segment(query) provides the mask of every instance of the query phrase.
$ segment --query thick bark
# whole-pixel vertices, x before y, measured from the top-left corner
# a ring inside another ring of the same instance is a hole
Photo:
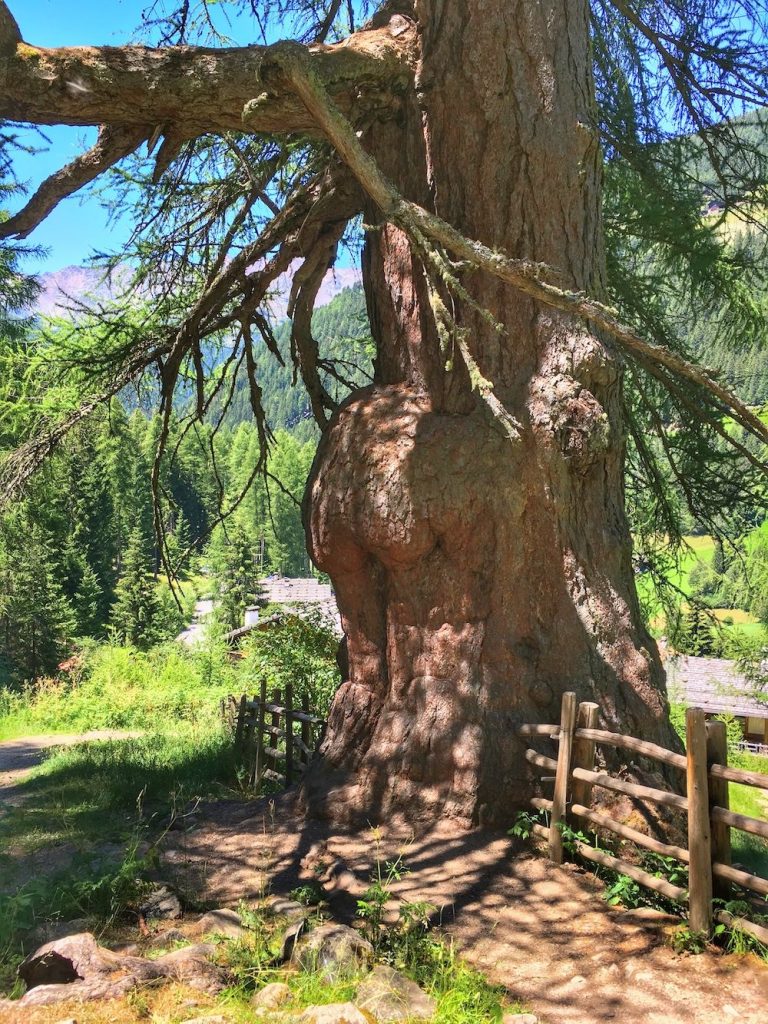
[[[544,309],[491,276],[464,273],[462,282],[504,328],[500,333],[476,310],[457,300],[452,307],[479,369],[521,429],[511,442],[480,402],[458,354],[449,370],[434,329],[422,267],[402,231],[388,225],[369,233],[365,266],[366,289],[378,354],[376,384],[345,403],[323,438],[308,489],[308,531],[313,558],[334,580],[348,643],[350,672],[332,706],[321,768],[307,789],[309,805],[321,813],[377,819],[397,810],[415,819],[445,814],[470,822],[502,823],[529,798],[534,782],[514,730],[522,721],[557,721],[560,696],[568,688],[600,703],[606,723],[673,745],[658,655],[641,622],[634,587],[622,487],[624,437],[620,405],[620,366],[602,341],[566,315]],[[514,256],[557,266],[572,289],[600,290],[602,267],[600,224],[600,162],[592,95],[586,3],[417,0],[421,52],[415,100],[397,127],[379,127],[364,140],[398,189],[469,236]]]

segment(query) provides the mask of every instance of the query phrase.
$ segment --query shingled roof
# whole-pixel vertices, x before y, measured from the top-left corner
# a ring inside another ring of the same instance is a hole
[[[749,695],[749,684],[736,670],[734,662],[724,659],[677,655],[668,659],[665,663],[668,692],[671,700],[716,714],[728,712],[739,717],[768,718],[768,691],[764,703]]]
[[[292,578],[273,576],[260,581],[262,597],[269,603],[287,606],[300,612],[303,607],[312,606],[318,609],[340,637],[341,633],[341,623],[337,604],[330,584],[321,582],[315,578]]]

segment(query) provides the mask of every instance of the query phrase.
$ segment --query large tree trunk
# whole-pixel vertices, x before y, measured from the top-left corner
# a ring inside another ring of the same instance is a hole
[[[400,230],[386,227],[369,231],[364,269],[366,293],[378,354],[375,385],[352,396],[334,418],[321,443],[308,490],[308,532],[314,561],[333,579],[348,643],[349,675],[333,701],[320,767],[306,788],[311,809],[323,813],[374,820],[398,810],[415,819],[447,814],[469,822],[503,823],[530,798],[533,783],[515,727],[525,721],[558,721],[560,696],[567,688],[600,703],[605,722],[658,741],[672,742],[659,657],[641,622],[634,587],[622,489],[623,438],[619,367],[613,351],[587,329],[480,273],[462,275],[465,286],[504,328],[499,331],[466,302],[453,304],[480,370],[520,426],[518,440],[511,441],[481,402],[458,353],[441,354],[420,263]],[[560,269],[571,288],[601,291],[600,165],[590,67],[588,13],[586,0],[417,0],[421,53],[417,102],[398,125],[374,130],[363,140],[405,195],[429,207],[471,237]]]

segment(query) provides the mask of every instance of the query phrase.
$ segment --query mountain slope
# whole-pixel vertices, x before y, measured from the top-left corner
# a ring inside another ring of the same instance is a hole
[[[116,271],[109,280],[102,269],[70,265],[57,271],[40,274],[37,279],[43,288],[35,305],[35,313],[46,316],[66,316],[73,300],[76,304],[94,302],[103,303],[116,296],[130,282],[130,269],[126,267]],[[360,283],[361,273],[358,267],[340,267],[329,270],[325,275],[318,294],[317,305],[322,308],[344,289]],[[280,276],[275,283],[273,297],[268,301],[267,306],[274,322],[285,320],[289,290],[294,272],[299,261],[295,261],[296,265]]]
[[[337,362],[341,374],[355,387],[363,386],[371,380],[373,349],[362,286],[356,285],[342,291],[328,304],[316,310],[313,317],[313,333],[318,343],[321,360],[331,360]],[[290,322],[284,321],[276,332],[276,341],[287,365],[281,367],[273,356],[267,354],[260,365],[258,376],[268,420],[273,429],[290,429],[302,441],[317,437],[317,430],[311,412],[308,396],[300,380],[293,386],[293,371],[290,359]],[[242,374],[236,385],[226,419],[232,425],[252,418],[246,379]],[[341,401],[351,389],[325,373],[322,377],[325,385],[335,400]],[[221,406],[211,412],[215,418]]]

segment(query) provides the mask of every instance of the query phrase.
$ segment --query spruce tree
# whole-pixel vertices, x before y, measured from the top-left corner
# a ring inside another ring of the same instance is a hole
[[[222,527],[216,531],[208,550],[209,564],[216,584],[217,600],[217,617],[231,630],[244,624],[245,609],[258,602],[261,592],[256,554],[251,538],[241,524],[235,523],[225,531]]]
[[[76,621],[72,606],[52,571],[50,561],[50,539],[38,525],[27,521],[22,532],[7,538],[0,552],[0,587],[5,595],[0,610],[0,628],[4,636],[7,657],[17,678],[32,679],[44,674],[54,672],[59,662],[66,654],[76,630]]]
[[[146,649],[157,640],[161,608],[155,580],[150,568],[150,561],[147,554],[148,542],[140,528],[134,528],[129,535],[122,563],[122,571],[115,590],[115,600],[111,613],[111,624],[118,638],[141,649]]]

